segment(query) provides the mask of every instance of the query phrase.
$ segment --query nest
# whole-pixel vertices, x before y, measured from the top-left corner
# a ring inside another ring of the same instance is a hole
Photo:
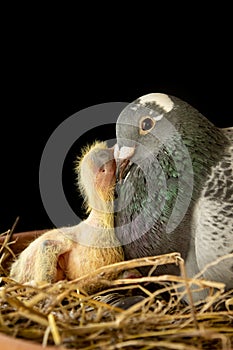
[[[175,253],[126,261],[100,268],[91,274],[73,281],[61,281],[56,283],[37,286],[19,284],[8,277],[8,271],[6,267],[6,261],[12,259],[14,243],[10,242],[12,230],[4,235],[5,239],[0,249],[1,284],[0,293],[0,332],[15,337],[40,343],[44,346],[51,345],[60,346],[64,348],[88,350],[99,349],[113,350],[118,349],[161,349],[189,350],[204,349],[221,349],[228,350],[233,348],[233,292],[224,292],[224,284],[205,280],[198,276],[193,279],[187,279],[184,263],[179,253]],[[125,270],[139,268],[145,266],[150,267],[150,271],[147,276],[133,279],[116,279],[112,281],[105,280],[105,276],[109,271],[120,272]],[[175,264],[180,267],[181,276],[166,275],[152,276],[153,272],[159,265]],[[103,287],[101,291],[89,296],[85,291],[85,280],[91,278],[101,283]],[[193,303],[191,289],[194,285],[198,289],[208,291],[205,299],[197,303]],[[126,308],[119,307],[119,300],[129,300],[141,296],[140,301]],[[185,294],[188,303],[183,302]]]

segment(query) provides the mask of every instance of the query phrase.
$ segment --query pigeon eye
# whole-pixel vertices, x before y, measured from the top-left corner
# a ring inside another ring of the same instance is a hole
[[[140,134],[146,135],[145,134],[149,133],[149,131],[153,128],[155,124],[155,120],[153,118],[149,117],[143,117],[143,118],[140,123]]]

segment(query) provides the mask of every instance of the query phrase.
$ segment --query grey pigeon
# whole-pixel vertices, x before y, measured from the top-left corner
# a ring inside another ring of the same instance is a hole
[[[117,145],[115,149],[115,158],[117,159],[119,180],[117,187],[117,197],[115,207],[115,224],[117,237],[122,243],[126,259],[163,254],[177,251],[185,259],[188,276],[193,277],[207,265],[222,256],[233,253],[233,127],[222,129],[217,127],[194,108],[187,103],[176,97],[158,93],[153,93],[141,97],[128,105],[119,115],[116,126]],[[227,290],[233,288],[233,258],[231,257],[210,267],[204,272],[203,277],[210,280],[224,282]],[[157,268],[155,274],[168,273],[180,274],[179,269],[174,265],[168,265]],[[201,299],[201,294],[196,294],[195,300]],[[142,270],[143,274],[148,271]]]

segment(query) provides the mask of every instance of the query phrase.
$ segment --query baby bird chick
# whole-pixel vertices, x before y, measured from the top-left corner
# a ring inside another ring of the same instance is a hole
[[[100,267],[124,260],[123,250],[115,236],[113,218],[113,206],[114,190],[116,178],[115,176],[116,166],[112,149],[107,148],[106,142],[97,142],[90,147],[85,149],[83,154],[77,162],[76,171],[78,175],[78,184],[81,192],[84,197],[84,201],[88,215],[87,219],[74,226],[50,230],[35,240],[20,254],[18,258],[12,265],[10,272],[10,277],[15,280],[21,283],[33,282],[37,284],[43,282],[53,283],[63,279],[72,280],[78,278],[95,270]],[[93,292],[101,288],[96,280],[94,284],[90,280],[90,287],[87,292]],[[104,276],[111,280],[118,276],[113,273]]]

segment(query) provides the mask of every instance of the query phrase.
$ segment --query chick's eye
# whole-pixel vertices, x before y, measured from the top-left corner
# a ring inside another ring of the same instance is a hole
[[[104,173],[105,172],[105,168],[106,167],[102,166],[99,168],[99,172]]]
[[[140,125],[142,133],[146,134],[148,132],[153,128],[155,124],[155,120],[153,120],[153,119],[149,117],[144,117],[146,118],[142,119]]]

